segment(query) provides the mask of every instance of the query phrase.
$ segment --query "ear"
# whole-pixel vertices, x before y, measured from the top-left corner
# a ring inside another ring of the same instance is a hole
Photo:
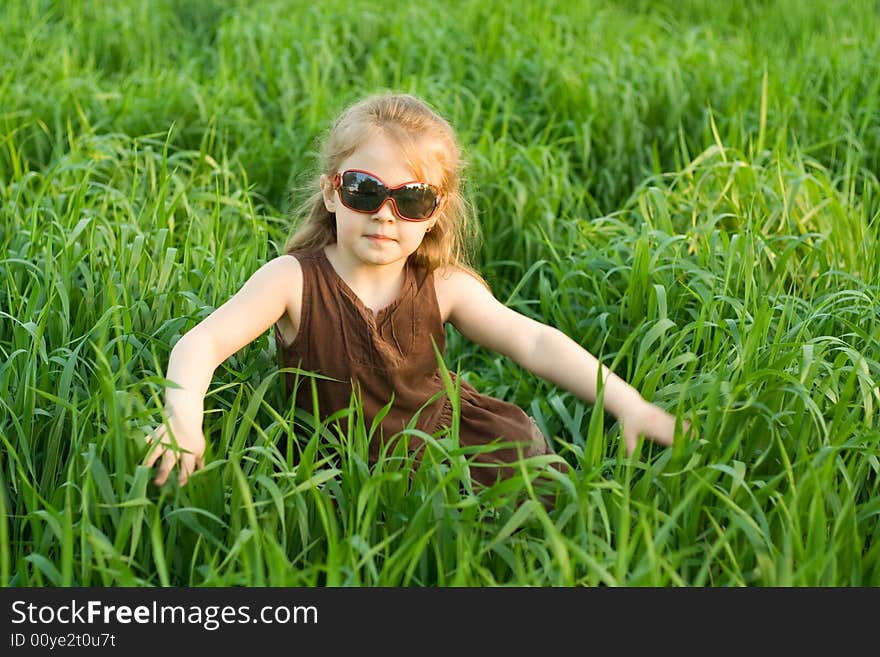
[[[325,174],[320,175],[320,186],[324,204],[328,212],[335,213],[336,201],[336,195],[330,178]]]

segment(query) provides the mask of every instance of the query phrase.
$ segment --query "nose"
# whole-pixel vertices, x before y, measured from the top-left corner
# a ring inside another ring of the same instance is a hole
[[[393,207],[391,198],[386,198],[380,207],[372,214],[372,218],[385,222],[386,221],[395,221],[397,218]]]

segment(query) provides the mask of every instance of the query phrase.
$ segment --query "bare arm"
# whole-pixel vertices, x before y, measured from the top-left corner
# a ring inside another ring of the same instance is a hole
[[[204,398],[215,370],[224,360],[258,337],[285,314],[298,325],[302,285],[302,274],[297,260],[290,256],[282,256],[269,262],[255,272],[236,294],[181,338],[175,345],[170,355],[166,378],[180,386],[166,388],[165,400],[170,429],[174,439],[183,452],[179,456],[174,453],[166,425],[160,425],[148,436],[148,440],[159,444],[146,457],[145,464],[151,466],[161,458],[161,464],[154,483],[163,485],[176,462],[179,466],[179,482],[185,484],[189,474],[203,465],[205,441],[202,429]]]
[[[438,298],[443,315],[468,339],[510,358],[528,370],[589,403],[595,402],[597,395],[597,378],[600,373],[604,387],[603,406],[623,424],[627,454],[633,453],[641,434],[664,445],[672,444],[676,418],[641,398],[639,392],[602,364],[590,353],[559,330],[531,319],[503,305],[477,279],[458,269],[446,277],[441,274],[435,276]]]

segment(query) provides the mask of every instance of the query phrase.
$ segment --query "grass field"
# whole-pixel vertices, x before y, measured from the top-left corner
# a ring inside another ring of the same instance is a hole
[[[378,14],[387,3],[233,2],[113,2],[14,0],[0,7],[0,582],[7,586],[465,585],[758,586],[880,586],[880,40],[880,6],[873,1],[452,3],[428,0]],[[534,417],[577,473],[563,479],[555,508],[547,510],[530,495],[530,472],[477,494],[468,483],[467,456],[450,432],[436,436],[417,472],[402,451],[368,467],[364,426],[342,435],[329,422],[303,434],[283,390],[269,333],[218,367],[206,405],[207,467],[184,486],[154,487],[142,461],[144,432],[159,421],[168,353],[180,336],[232,294],[259,265],[280,252],[290,231],[289,213],[312,178],[318,142],[339,110],[365,94],[390,88],[420,94],[452,121],[469,155],[468,189],[481,217],[483,239],[474,258],[500,300],[567,333],[660,406],[696,424],[700,439],[625,457],[614,419],[451,332],[445,363],[484,392],[517,403]],[[295,438],[308,443],[307,455],[294,469],[275,445]]]

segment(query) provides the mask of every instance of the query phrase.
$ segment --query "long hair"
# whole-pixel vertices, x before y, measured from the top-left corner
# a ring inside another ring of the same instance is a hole
[[[374,135],[383,134],[395,141],[409,168],[421,179],[427,179],[428,172],[436,175],[432,180],[440,180],[440,190],[445,200],[434,226],[410,258],[415,263],[431,271],[444,266],[457,266],[468,270],[482,280],[470,266],[470,254],[480,235],[472,206],[462,194],[462,174],[465,164],[455,133],[450,124],[422,100],[407,94],[378,94],[366,98],[348,107],[338,118],[328,134],[323,147],[321,171],[315,178],[313,186],[315,190],[294,213],[294,231],[286,246],[287,254],[302,250],[316,250],[337,241],[335,214],[328,211],[324,204],[318,182],[321,173],[331,179],[344,160]]]

